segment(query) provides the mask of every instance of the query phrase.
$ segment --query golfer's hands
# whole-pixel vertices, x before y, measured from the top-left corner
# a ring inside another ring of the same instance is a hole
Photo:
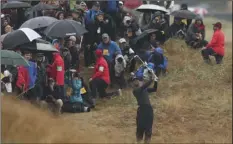
[[[147,62],[144,62],[143,65],[143,67],[147,67]]]
[[[155,72],[152,72],[152,80],[154,81],[158,81],[158,77],[153,73]]]
[[[92,78],[90,78],[89,81],[90,83],[92,80]]]
[[[206,49],[206,47],[204,47],[200,50],[202,50]]]

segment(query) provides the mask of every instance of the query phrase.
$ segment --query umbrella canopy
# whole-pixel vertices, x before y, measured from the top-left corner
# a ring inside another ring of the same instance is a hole
[[[15,8],[13,9],[22,8],[28,8],[32,6],[29,4],[30,3],[15,1],[12,1],[2,4],[1,9],[12,9]]]
[[[65,38],[64,37],[75,35],[78,36],[84,35],[82,34],[87,33],[87,31],[84,26],[83,26],[79,23],[73,20],[57,20],[59,21],[55,22],[49,26],[45,29],[44,34],[49,37]]]
[[[52,17],[46,16],[39,16],[41,17],[36,17],[28,20],[23,23],[20,28],[29,28],[34,29],[46,27],[55,22],[58,21],[57,19]]]
[[[40,3],[32,7],[31,11],[38,11],[47,10],[58,9],[58,7],[51,5],[45,4],[40,2]]]
[[[195,19],[197,15],[194,13],[188,10],[178,10],[173,12],[169,15],[171,15],[175,17],[187,19]]]
[[[3,43],[3,48],[6,49],[13,48],[17,46],[22,45],[22,44],[31,42],[36,39],[41,38],[41,37],[38,33],[33,30],[29,28],[21,28],[19,29],[14,31],[6,35],[4,39],[2,45]]]
[[[168,10],[167,12],[166,8],[163,7],[158,5],[152,4],[144,4],[140,6],[136,9],[136,11],[143,12],[149,12],[156,11],[160,11],[164,13],[168,13]]]
[[[58,52],[58,50],[49,42],[42,39],[37,39],[33,41],[34,42],[24,44],[19,46],[18,48],[22,50],[24,50],[36,52],[42,53],[45,52]]]
[[[8,65],[20,65],[29,66],[29,64],[26,59],[25,59],[19,54],[13,51],[5,50],[0,50],[1,54],[1,64]]]
[[[135,44],[139,41],[143,39],[149,35],[153,33],[160,34],[161,32],[155,29],[149,29],[144,31],[140,34],[140,35],[133,39],[133,44]]]

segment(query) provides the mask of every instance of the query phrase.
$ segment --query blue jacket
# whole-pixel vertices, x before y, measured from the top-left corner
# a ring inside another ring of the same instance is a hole
[[[143,66],[141,66],[135,73],[136,78],[141,81],[142,79],[143,81],[144,71],[146,68]],[[149,63],[148,62],[147,67],[149,67],[149,68],[154,70],[154,68],[155,68],[153,63]]]
[[[163,69],[167,69],[168,61],[166,57],[164,55],[163,49],[159,47],[155,49],[155,51],[163,55],[163,60],[164,60],[163,64],[160,64],[159,67]]]
[[[72,95],[71,95],[69,100],[73,103],[74,102],[81,102],[82,104],[83,101],[80,90],[81,90],[82,86],[82,84],[81,80],[77,80],[73,79],[72,82]]]
[[[98,49],[99,49],[103,51],[103,54],[105,58],[108,62],[112,62],[114,60],[114,56],[116,53],[121,54],[122,54],[121,50],[117,44],[116,42],[112,41],[111,40],[109,44],[105,44],[101,42],[98,46],[97,50]]]
[[[90,23],[95,21],[95,17],[98,12],[102,12],[100,11],[96,11],[91,9],[87,11],[85,17],[85,23],[86,25],[90,24]]]
[[[118,10],[117,5],[117,1],[115,0],[108,0],[107,4],[108,2],[107,7],[107,12],[117,12]]]
[[[29,84],[29,88],[30,88],[34,87],[37,77],[37,67],[35,63],[30,61],[29,62],[29,66],[24,67],[28,70],[29,74],[29,80],[30,80]]]

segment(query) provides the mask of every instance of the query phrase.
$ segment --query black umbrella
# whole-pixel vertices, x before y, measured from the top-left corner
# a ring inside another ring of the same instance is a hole
[[[173,12],[169,15],[171,15],[175,17],[187,19],[192,19],[196,18],[197,15],[194,13],[188,10],[178,10]]]
[[[143,31],[140,35],[133,39],[132,45],[133,44],[135,44],[139,41],[145,38],[149,35],[153,33],[156,33],[157,38],[159,36],[157,35],[163,34],[161,32],[156,29],[150,29]]]
[[[22,24],[20,28],[27,28],[36,29],[46,27],[55,22],[58,21],[57,19],[52,17],[46,16],[39,16],[41,17],[36,17],[28,20]]]
[[[33,30],[29,28],[23,28],[16,30],[6,35],[2,43],[3,47],[3,49],[7,49],[14,48],[20,45],[31,42],[36,39],[41,38],[41,37],[38,33]]]
[[[37,11],[48,10],[57,9],[59,8],[55,6],[42,3],[40,3],[36,5],[31,8],[32,11]]]
[[[12,9],[15,8],[13,9],[22,8],[28,8],[32,6],[29,4],[30,3],[15,1],[12,1],[2,4],[1,9]]]
[[[84,35],[82,34],[87,33],[87,31],[84,26],[83,26],[79,23],[73,20],[57,20],[59,21],[55,22],[49,26],[45,29],[44,34],[49,37],[65,38],[64,37],[75,35],[78,36]]]
[[[37,40],[33,40],[33,42],[27,43],[24,44],[19,46],[20,47],[16,47],[23,51],[24,50],[33,52],[38,53],[54,52],[58,52],[58,50],[49,42],[42,39],[35,39]]]

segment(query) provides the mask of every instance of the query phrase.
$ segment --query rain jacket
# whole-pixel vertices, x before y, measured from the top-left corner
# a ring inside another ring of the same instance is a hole
[[[125,70],[126,66],[126,62],[123,56],[124,55],[118,54],[115,59],[115,64],[114,68],[115,72],[115,76],[120,76],[121,73]],[[120,63],[118,62],[118,58],[122,58],[123,59],[122,63]]]
[[[224,56],[224,50],[225,42],[225,38],[224,33],[220,30],[216,30],[218,31],[215,31],[212,37],[211,43],[210,41],[206,47],[207,48],[211,48],[215,51],[214,52],[222,56]]]
[[[105,44],[102,42],[98,45],[97,49],[98,49],[102,51],[103,51],[103,55],[106,59],[108,62],[112,62],[115,54],[118,53],[118,54],[122,54],[121,50],[117,44],[115,43],[117,42],[111,41],[107,44]]]
[[[202,21],[202,24],[198,26],[196,23],[196,22],[192,24],[191,24],[187,32],[186,41],[189,41],[187,42],[191,41],[196,40],[196,33],[201,33],[202,35],[203,41],[205,38],[205,26]]]
[[[92,9],[91,9],[87,11],[85,17],[85,25],[87,25],[93,22],[94,22],[95,19],[95,15],[100,11],[96,11]]]
[[[178,33],[180,30],[184,32],[185,35],[187,30],[186,29],[185,23],[184,25],[183,23],[179,24],[173,23],[165,32],[166,38],[169,39],[167,38],[177,37],[178,35]]]
[[[148,61],[151,62],[153,61],[154,65],[155,63],[155,68],[158,67],[163,69],[167,69],[168,61],[166,57],[165,58],[164,53],[162,49],[163,48],[157,47],[159,48],[155,48],[154,52],[152,54],[149,58]],[[156,57],[158,58],[155,58]]]
[[[101,50],[96,50],[96,54],[97,58],[96,63],[94,70],[94,76],[93,74],[92,79],[99,78],[103,80],[108,84],[110,84],[110,80],[109,69],[107,61],[104,58]]]
[[[143,66],[141,66],[135,73],[136,78],[139,80],[143,80],[144,77],[148,77],[148,73],[147,72],[149,71],[146,71],[147,68]],[[153,70],[154,70],[154,64],[152,63],[148,63],[147,66],[148,67]]]
[[[82,83],[80,79],[76,80],[78,79],[73,79],[72,82],[72,95],[70,97],[69,101],[73,103],[75,102],[79,102],[83,103],[83,101],[80,90],[81,90],[82,86]]]
[[[18,68],[18,72],[17,76],[18,74],[17,78],[16,85],[18,88],[22,88],[23,84],[24,85],[24,89],[23,89],[24,91],[28,90],[30,81],[29,73],[27,69],[28,68],[26,68],[23,66],[19,66]]]
[[[51,66],[50,77],[51,77],[55,80],[56,84],[56,85],[63,86],[64,84],[64,62],[62,58],[59,53],[54,53],[53,56],[54,61],[52,65]]]
[[[28,70],[29,76],[29,88],[30,88],[34,87],[37,77],[37,67],[35,63],[30,61],[29,62],[29,66],[25,68]]]
[[[117,12],[118,10],[117,5],[117,1],[115,0],[108,0],[107,3],[107,12]]]

